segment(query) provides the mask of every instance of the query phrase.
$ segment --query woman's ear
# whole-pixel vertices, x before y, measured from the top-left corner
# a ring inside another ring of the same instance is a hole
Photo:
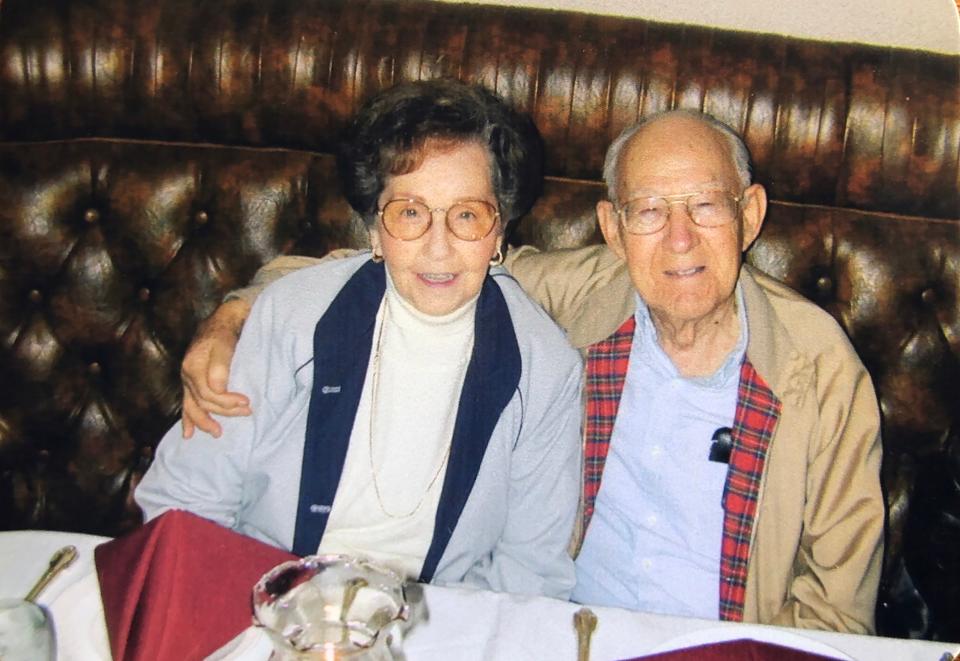
[[[382,245],[378,228],[374,227],[368,230],[368,235],[372,253],[374,258],[382,258],[383,254],[382,249]]]

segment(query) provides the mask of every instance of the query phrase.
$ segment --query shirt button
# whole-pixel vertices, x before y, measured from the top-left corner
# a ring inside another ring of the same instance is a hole
[[[658,519],[656,515],[655,514],[651,514],[647,516],[646,521],[648,525],[652,527],[656,526]]]
[[[655,445],[651,447],[650,453],[652,457],[659,457],[662,453],[662,447],[659,445]]]
[[[653,563],[648,557],[647,559],[643,559],[641,564],[642,564],[643,569],[648,571],[652,569]]]

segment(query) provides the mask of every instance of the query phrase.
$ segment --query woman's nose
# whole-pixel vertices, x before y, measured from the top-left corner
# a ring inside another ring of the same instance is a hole
[[[446,256],[450,251],[452,246],[451,242],[454,237],[447,226],[446,219],[446,210],[442,209],[431,209],[432,222],[425,236],[427,255],[433,258],[440,258]]]

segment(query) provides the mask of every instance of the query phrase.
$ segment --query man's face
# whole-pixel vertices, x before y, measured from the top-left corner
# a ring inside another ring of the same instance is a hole
[[[738,207],[740,212],[732,222],[716,227],[702,227],[695,225],[683,203],[670,205],[666,225],[655,233],[643,235],[629,234],[621,224],[619,216],[610,202],[599,202],[597,209],[602,231],[611,249],[626,261],[634,285],[658,322],[676,327],[709,320],[734,309],[734,294],[743,252],[759,234],[767,200],[762,187],[754,184],[742,192],[726,141],[714,129],[692,118],[674,116],[658,120],[642,128],[625,147],[621,159],[618,186],[619,205],[640,197],[673,195],[721,189],[743,198]]]

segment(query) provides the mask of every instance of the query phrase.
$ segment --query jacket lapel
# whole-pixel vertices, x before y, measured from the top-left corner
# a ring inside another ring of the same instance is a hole
[[[385,271],[382,263],[367,262],[346,282],[316,326],[314,336],[313,386],[309,406],[305,438],[298,507],[292,552],[302,556],[316,553],[328,519],[339,482],[369,362],[376,316],[385,291]]]
[[[720,570],[720,619],[741,621],[743,617],[746,584],[750,547],[765,459],[781,409],[781,403],[757,372],[748,359],[742,362],[736,412],[732,431],[733,443],[722,501],[724,514]]]
[[[485,280],[477,303],[474,346],[461,393],[452,440],[450,455],[435,520],[434,534],[419,579],[427,583],[431,580],[456,526],[476,479],[488,444],[497,423],[518,387],[521,370],[521,358],[509,311],[500,289],[489,276]]]
[[[594,509],[595,501],[600,488],[601,479],[627,373],[636,322],[632,314],[610,337],[588,348],[585,373],[585,397],[586,401],[582,487],[582,518],[580,540],[585,533]]]

